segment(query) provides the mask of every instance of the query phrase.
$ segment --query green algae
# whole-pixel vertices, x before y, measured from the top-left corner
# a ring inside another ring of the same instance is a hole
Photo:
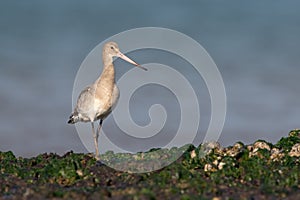
[[[157,171],[138,174],[119,171],[104,165],[99,165],[91,154],[78,154],[70,152],[62,156],[55,154],[42,154],[32,158],[16,158],[12,152],[0,152],[0,198],[24,198],[97,199],[101,198],[154,199],[168,198],[185,199],[197,199],[201,198],[208,199],[215,197],[238,199],[260,199],[285,198],[296,199],[300,197],[300,173],[300,156],[290,156],[289,153],[294,144],[300,143],[299,130],[292,130],[288,137],[282,138],[274,145],[260,139],[252,145],[245,145],[240,142],[232,146],[225,148],[216,147],[203,154],[203,149],[189,145],[180,148],[164,149],[153,149],[148,152],[140,152],[136,154],[107,152],[101,156],[106,163],[122,166],[131,162],[144,164],[138,166],[146,169],[155,160],[174,159],[181,153],[181,157],[174,162]],[[280,153],[279,159],[274,159],[272,148],[277,148]],[[133,164],[132,168],[133,172],[137,166]]]

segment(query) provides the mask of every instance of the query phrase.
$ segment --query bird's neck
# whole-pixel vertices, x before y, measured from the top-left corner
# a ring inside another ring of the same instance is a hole
[[[109,66],[113,64],[113,57],[109,55],[105,52],[102,53],[102,58],[104,67],[107,66]]]
[[[115,70],[113,65],[112,63],[108,65],[104,65],[104,67],[102,72],[100,76],[97,81],[99,83],[97,84],[113,85],[115,84]]]
[[[109,56],[105,54],[103,54],[103,70],[100,76],[97,81],[99,83],[97,84],[114,85],[115,81],[115,70],[113,64],[113,60],[112,56]]]

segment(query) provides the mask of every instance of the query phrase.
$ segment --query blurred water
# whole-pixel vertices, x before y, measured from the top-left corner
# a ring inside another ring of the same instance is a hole
[[[116,3],[111,1],[49,1],[29,0],[24,2],[3,0],[0,4],[0,112],[0,151],[12,150],[15,154],[23,156],[33,156],[43,152],[56,152],[61,154],[69,150],[77,152],[86,152],[73,126],[66,125],[66,121],[72,109],[71,100],[73,82],[80,64],[88,53],[99,43],[111,35],[136,27],[156,26],[170,28],[185,33],[203,45],[213,58],[222,74],[226,88],[228,103],[228,110],[225,126],[219,141],[224,145],[229,145],[238,140],[249,143],[259,139],[265,139],[274,142],[286,134],[291,129],[299,127],[300,100],[299,78],[300,14],[298,10],[300,1],[232,1],[228,2],[212,1],[161,1],[141,2],[129,1]],[[130,53],[131,57],[142,63],[159,61],[180,69],[193,84],[199,83],[201,91],[197,94],[200,98],[201,118],[199,136],[195,142],[200,141],[209,121],[209,97],[200,76],[195,78],[192,68],[181,66],[186,65],[183,61],[164,52],[147,50]],[[148,107],[155,103],[165,104],[169,115],[173,116],[162,131],[173,133],[178,126],[178,104],[172,95],[166,89],[155,87],[151,88],[143,87],[134,96],[137,102],[143,100],[133,112],[133,118],[140,124],[148,124]],[[107,132],[119,131],[110,117],[103,125]],[[128,67],[117,69],[118,78]],[[125,64],[117,60],[116,65]]]

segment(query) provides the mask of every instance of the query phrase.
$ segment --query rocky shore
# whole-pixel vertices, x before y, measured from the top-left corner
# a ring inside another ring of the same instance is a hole
[[[78,154],[69,152],[62,156],[51,153],[47,153],[31,158],[15,157],[12,152],[0,152],[0,199],[200,199],[251,199],[300,199],[300,130],[291,130],[287,137],[284,137],[274,144],[259,140],[252,144],[246,145],[240,142],[228,147],[222,147],[216,142],[209,142],[196,147],[187,144],[184,148],[160,149],[153,149],[148,152],[143,152],[132,154],[108,152],[102,156],[103,160],[109,166],[101,164],[95,160],[91,154]],[[155,166],[155,161],[172,159],[170,151],[179,152],[184,149],[179,159],[161,169],[154,171],[146,167]],[[145,173],[134,173],[136,170],[150,171]],[[126,172],[122,171],[122,166]]]

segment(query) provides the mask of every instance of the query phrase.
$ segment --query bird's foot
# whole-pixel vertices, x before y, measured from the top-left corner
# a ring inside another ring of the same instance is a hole
[[[100,161],[100,156],[101,155],[97,154],[96,153],[95,158],[97,161]]]
[[[101,166],[105,165],[102,161],[101,163],[100,156],[99,155],[95,155],[96,162],[96,166]]]
[[[96,161],[96,166],[100,167],[106,165],[104,163],[99,160]]]

